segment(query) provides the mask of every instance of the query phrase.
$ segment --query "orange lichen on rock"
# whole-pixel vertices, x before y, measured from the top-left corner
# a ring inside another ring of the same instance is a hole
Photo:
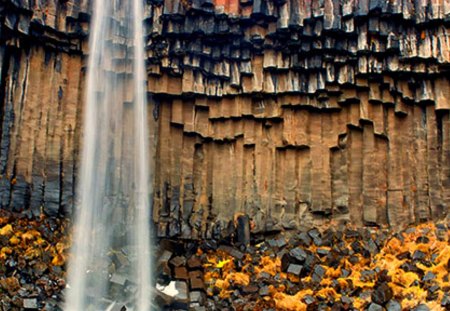
[[[442,247],[437,254],[435,261],[438,264],[433,264],[429,267],[423,264],[419,263],[417,264],[418,268],[419,268],[426,272],[430,271],[431,272],[435,274],[436,274],[437,278],[442,280],[445,276],[449,274],[450,254],[450,245],[439,245]],[[450,285],[450,283],[446,282],[446,283]]]
[[[280,272],[281,268],[281,259],[278,257],[262,256],[261,259],[259,266],[255,266],[255,272],[258,274],[262,272],[265,272],[273,276]]]
[[[277,310],[296,311],[306,311],[307,309],[307,305],[305,304],[300,300],[302,296],[304,295],[300,292],[295,295],[289,295],[284,293],[278,292],[273,296],[273,300],[274,298],[276,304]]]
[[[8,236],[12,235],[13,231],[13,228],[11,224],[8,224],[4,226],[5,227],[0,228],[0,235],[4,236]]]
[[[40,301],[45,301],[51,297],[56,297],[65,287],[65,266],[71,241],[68,232],[68,221],[60,219],[50,218],[43,216],[38,220],[29,219],[21,215],[0,211],[0,302],[15,301],[15,305],[1,304],[5,310],[23,310],[21,303],[18,308],[16,304],[21,302],[23,293],[27,295],[31,294],[33,300],[38,292],[40,297],[35,300],[40,306],[32,309],[44,310],[44,304]],[[21,300],[17,299],[16,295],[22,296]]]
[[[333,299],[337,299],[341,297],[343,295],[338,294],[334,288],[328,287],[326,287],[321,289],[315,293],[316,297],[320,298],[325,300],[330,298]]]
[[[418,282],[419,278],[417,274],[412,272],[405,272],[402,270],[396,270],[391,272],[392,282],[400,286],[400,288],[409,288],[414,282]]]
[[[207,271],[204,276],[206,283],[215,283],[212,285],[220,290],[219,296],[222,298],[230,297],[229,296],[231,292],[229,289],[234,286],[247,286],[250,282],[250,277],[247,273],[239,272],[235,271],[234,263],[231,256],[221,253],[220,252],[220,257],[208,256],[208,263],[204,266],[209,268],[213,268],[213,270]]]
[[[237,292],[246,297],[243,287],[254,284],[258,288],[268,287],[262,296],[247,296],[269,303],[273,301],[277,310],[293,311],[312,310],[320,304],[330,306],[338,302],[347,309],[358,310],[366,309],[372,303],[387,304],[383,299],[393,299],[405,310],[411,310],[421,304],[426,305],[431,310],[444,310],[440,302],[446,303],[444,298],[450,292],[449,273],[450,258],[449,229],[443,225],[437,228],[435,224],[423,224],[416,227],[411,227],[398,234],[377,233],[373,228],[369,237],[372,241],[367,241],[349,236],[340,241],[340,250],[335,246],[303,246],[287,245],[284,250],[275,252],[262,242],[254,247],[252,255],[246,254],[237,268],[238,259],[219,253],[210,253],[207,260],[213,264],[205,263],[207,282],[212,286],[220,287],[220,297],[227,297],[232,300]],[[300,270],[288,270],[291,263],[303,267]],[[302,262],[302,256],[307,256],[310,263]],[[208,291],[209,296],[215,295],[213,291]],[[331,256],[332,251],[339,254]],[[376,240],[378,244],[369,244]],[[303,249],[303,254],[298,248]],[[290,252],[295,248],[296,252]]]

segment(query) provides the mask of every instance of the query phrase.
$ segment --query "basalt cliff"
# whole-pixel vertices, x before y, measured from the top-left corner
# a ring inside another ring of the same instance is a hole
[[[450,203],[450,1],[443,0],[147,0],[145,8],[146,49],[150,124],[154,170],[153,216],[158,236],[200,238],[216,236],[230,230],[237,215],[249,214],[254,232],[288,229],[334,221],[347,221],[357,225],[395,226],[446,217]],[[3,0],[0,4],[0,201],[2,208],[37,215],[42,212],[52,215],[68,214],[73,210],[81,144],[91,4],[89,0]],[[117,21],[117,36],[111,39],[110,46],[120,46],[127,40],[120,40],[121,22]],[[111,61],[120,63],[125,56],[119,51]],[[123,61],[123,71],[114,74],[126,75],[131,68]]]

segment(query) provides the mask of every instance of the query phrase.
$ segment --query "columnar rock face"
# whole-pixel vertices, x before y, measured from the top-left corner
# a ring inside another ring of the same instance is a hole
[[[446,1],[306,0],[191,0],[146,1],[148,91],[153,119],[149,120],[156,140],[154,190],[154,217],[159,235],[192,238],[208,237],[226,232],[237,213],[249,214],[255,226],[253,231],[269,231],[340,220],[360,225],[394,226],[446,216],[450,203],[450,23],[450,4]],[[72,210],[81,133],[84,75],[90,12],[88,1],[38,1],[32,6],[26,1],[8,0],[0,5],[1,112],[0,185],[1,204],[5,208],[38,212],[42,205],[47,213],[57,214]]]
[[[1,104],[0,157],[0,207],[17,211],[27,210],[35,215],[39,214],[43,208],[50,216],[72,210],[74,193],[75,171],[77,160],[83,105],[82,45],[86,43],[87,15],[80,13],[80,7],[61,1],[3,1],[0,5],[0,100]]]

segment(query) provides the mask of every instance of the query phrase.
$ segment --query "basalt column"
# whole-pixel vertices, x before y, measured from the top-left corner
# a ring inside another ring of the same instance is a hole
[[[396,226],[446,216],[450,202],[449,177],[449,129],[450,87],[448,78],[450,5],[428,1],[291,1],[167,1],[153,6],[149,30],[149,90],[159,103],[154,115],[158,118],[159,136],[155,190],[155,218],[159,224],[159,236],[204,237],[226,234],[238,214],[245,213],[252,218],[255,232],[286,229],[335,221],[351,222],[357,225]]]
[[[88,7],[68,3],[48,1],[34,1],[33,5],[27,1],[3,1],[0,5],[0,105],[1,109],[0,144],[0,204],[2,208],[17,211],[25,211],[36,216],[42,212],[54,216],[71,212],[74,204],[74,188],[77,168],[84,93],[83,48],[88,28],[87,15],[82,13]]]

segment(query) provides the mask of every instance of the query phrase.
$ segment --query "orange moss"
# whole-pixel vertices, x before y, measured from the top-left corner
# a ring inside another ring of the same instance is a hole
[[[333,298],[331,299],[335,300],[341,297],[343,295],[338,294],[334,288],[331,288],[327,287],[321,289],[316,293],[316,297],[318,297],[324,299]]]
[[[307,311],[307,306],[303,301],[302,303],[302,298],[307,295],[312,295],[314,291],[307,289],[309,290],[300,291],[294,295],[290,295],[280,292],[274,294],[273,298],[276,304],[277,310],[296,311]]]
[[[273,276],[274,276],[279,272],[281,271],[281,259],[277,257],[273,258],[269,256],[262,256],[259,266],[255,267],[255,272],[258,274],[262,272],[264,272],[268,273]]]
[[[325,260],[321,263],[325,270],[325,274],[318,287],[301,290],[293,295],[286,294],[286,286],[282,284],[286,278],[295,283],[299,283],[306,287],[313,284],[310,275],[300,278],[287,273],[281,272],[281,258],[262,254],[258,251],[254,252],[260,257],[258,263],[254,266],[254,259],[247,254],[243,261],[244,265],[238,273],[231,257],[226,254],[219,252],[208,255],[208,262],[204,265],[207,270],[205,280],[221,289],[220,298],[229,297],[235,287],[248,285],[252,274],[256,276],[263,272],[278,278],[273,285],[269,285],[269,296],[260,298],[261,301],[269,301],[274,302],[277,310],[295,311],[306,310],[306,305],[303,301],[305,295],[311,295],[323,300],[335,301],[341,298],[341,293],[336,292],[337,288],[343,291],[350,289],[357,288],[367,291],[367,295],[353,297],[353,307],[357,309],[364,309],[371,301],[370,291],[374,288],[378,281],[378,273],[363,277],[363,271],[386,271],[391,280],[387,283],[393,291],[394,297],[401,303],[404,310],[412,309],[421,303],[426,303],[431,310],[442,310],[438,302],[450,288],[449,273],[447,266],[450,259],[450,248],[447,231],[445,240],[440,240],[435,236],[435,224],[423,224],[410,231],[402,233],[403,239],[393,237],[387,240],[376,255],[366,258],[359,254],[353,254],[358,260],[353,264],[349,256],[343,256],[338,267],[326,267]],[[410,259],[399,259],[397,255],[407,253],[411,256],[416,251],[421,251],[430,259],[435,254],[429,266],[418,262],[413,263],[425,273],[429,271],[435,274],[435,282],[442,288],[435,293],[439,297],[433,301],[427,301],[428,291],[422,287],[421,276],[411,271],[403,271],[402,266]],[[429,240],[429,243],[417,243],[417,239],[425,234]],[[343,268],[350,272],[349,277],[341,277]],[[318,247],[312,245],[306,249],[313,252],[317,251]],[[351,240],[344,241],[349,249]]]
[[[13,233],[13,228],[11,224],[8,224],[6,225],[0,229],[0,235],[5,236],[11,236]]]

